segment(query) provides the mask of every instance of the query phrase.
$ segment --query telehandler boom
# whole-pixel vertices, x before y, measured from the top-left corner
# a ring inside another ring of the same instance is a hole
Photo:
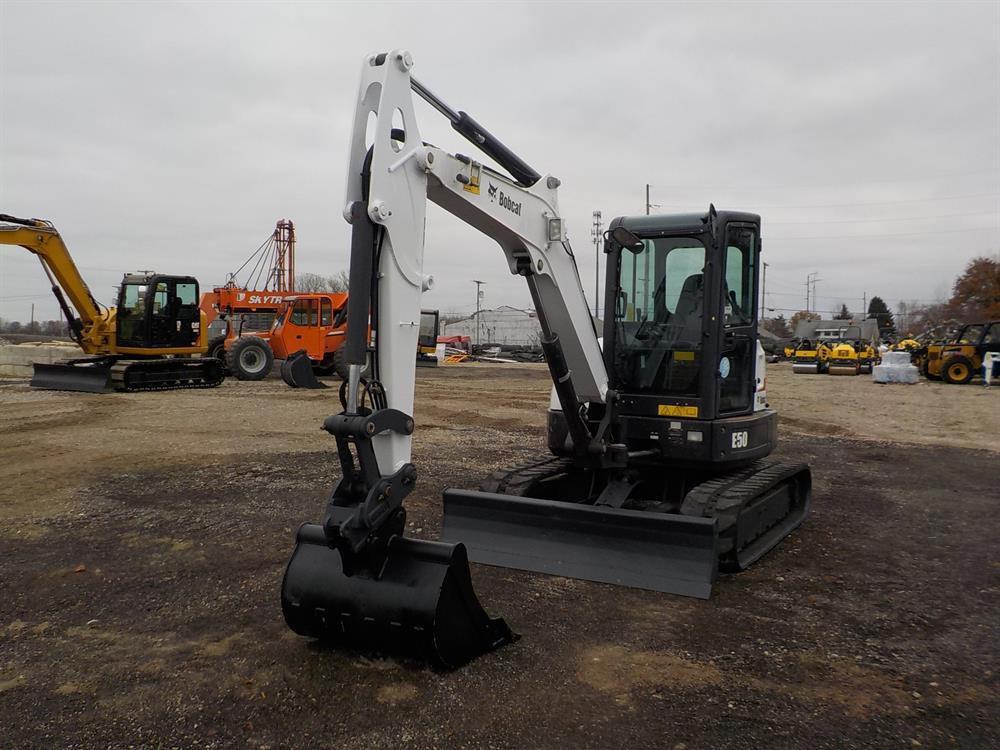
[[[707,598],[720,566],[733,572],[750,565],[803,521],[809,506],[811,476],[806,465],[762,461],[775,447],[777,418],[767,406],[756,321],[761,219],[752,213],[732,212],[616,218],[605,238],[607,289],[602,351],[558,206],[558,178],[539,174],[466,113],[455,111],[411,76],[411,54],[399,50],[366,58],[356,105],[344,216],[353,225],[348,321],[371,320],[371,335],[361,326],[349,324],[345,352],[350,370],[342,412],[325,419],[324,428],[335,437],[342,469],[321,524],[303,524],[283,581],[282,602],[286,622],[296,632],[353,646],[421,653],[450,668],[512,640],[505,622],[487,617],[472,590],[467,560]],[[425,212],[428,199],[498,242],[512,272],[525,278],[537,312],[555,396],[547,419],[550,456],[499,472],[478,491],[445,490],[442,543],[405,538],[404,500],[418,476],[411,459],[415,362],[422,293],[433,284],[423,270]],[[502,166],[511,178],[462,154],[451,154],[421,141],[411,91],[449,119],[451,126]],[[366,127],[374,114],[374,140],[366,146]]]

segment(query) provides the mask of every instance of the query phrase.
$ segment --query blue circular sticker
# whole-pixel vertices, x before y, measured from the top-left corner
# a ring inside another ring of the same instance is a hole
[[[719,373],[722,378],[725,379],[729,376],[731,369],[731,365],[730,361],[728,357],[722,357],[720,361],[719,368]]]

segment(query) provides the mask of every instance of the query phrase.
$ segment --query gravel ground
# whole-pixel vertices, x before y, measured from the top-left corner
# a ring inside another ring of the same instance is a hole
[[[335,651],[296,636],[283,625],[278,599],[280,580],[298,522],[318,519],[336,472],[332,440],[317,427],[336,408],[330,392],[291,391],[277,381],[226,384],[218,390],[101,396],[33,391],[15,381],[0,388],[0,747],[496,747],[818,748],[987,747],[1000,745],[997,603],[1000,569],[993,529],[1000,520],[997,429],[979,434],[981,417],[1000,408],[1000,390],[940,385],[876,386],[865,378],[793,377],[785,366],[770,367],[769,397],[782,414],[781,456],[810,461],[815,477],[814,511],[803,527],[750,571],[721,579],[710,602],[480,566],[472,568],[476,590],[488,610],[506,617],[522,639],[451,674],[420,665]],[[473,486],[491,470],[543,451],[542,427],[548,395],[544,368],[526,365],[499,368],[467,366],[419,371],[415,460],[422,476],[409,504],[412,536],[436,539],[440,521],[440,492],[446,485]]]

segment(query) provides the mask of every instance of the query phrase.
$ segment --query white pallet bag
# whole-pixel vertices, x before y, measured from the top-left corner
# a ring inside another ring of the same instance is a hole
[[[891,383],[914,384],[919,382],[919,372],[917,367],[911,364],[909,352],[886,352],[883,356],[882,363],[872,368],[872,380],[877,383]]]

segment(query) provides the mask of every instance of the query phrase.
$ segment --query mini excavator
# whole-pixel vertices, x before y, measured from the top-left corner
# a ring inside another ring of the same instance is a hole
[[[369,56],[363,63],[352,136],[345,217],[352,227],[348,321],[370,321],[370,327],[349,324],[345,352],[349,370],[340,411],[322,425],[335,439],[342,468],[321,523],[301,525],[281,588],[285,621],[295,632],[351,647],[424,656],[449,669],[506,643],[514,637],[504,620],[488,616],[473,592],[468,561],[706,598],[719,571],[742,571],[802,523],[810,507],[811,477],[808,465],[767,460],[776,444],[777,414],[766,405],[763,356],[757,340],[757,292],[761,245],[759,215],[709,208],[703,213],[615,218],[605,236],[607,290],[602,349],[558,206],[559,179],[536,171],[465,112],[454,110],[411,75],[412,56],[401,50]],[[442,542],[406,538],[404,501],[418,477],[411,459],[415,366],[422,294],[434,281],[423,272],[425,214],[428,200],[497,241],[512,273],[525,278],[537,312],[554,393],[548,416],[549,456],[498,472],[478,490],[445,490]],[[422,141],[414,113],[413,92],[449,120],[452,127],[504,169],[507,175],[463,154],[451,154]],[[374,140],[365,143],[369,119],[374,119]]]
[[[0,245],[19,245],[38,257],[69,328],[70,336],[88,356],[51,363],[35,363],[31,386],[44,389],[102,393],[116,391],[142,391],[216,387],[225,380],[224,363],[206,355],[209,350],[207,316],[199,307],[199,286],[196,278],[142,272],[123,275],[116,307],[106,308],[98,303],[82,277],[64,241],[50,221],[0,214]]]

